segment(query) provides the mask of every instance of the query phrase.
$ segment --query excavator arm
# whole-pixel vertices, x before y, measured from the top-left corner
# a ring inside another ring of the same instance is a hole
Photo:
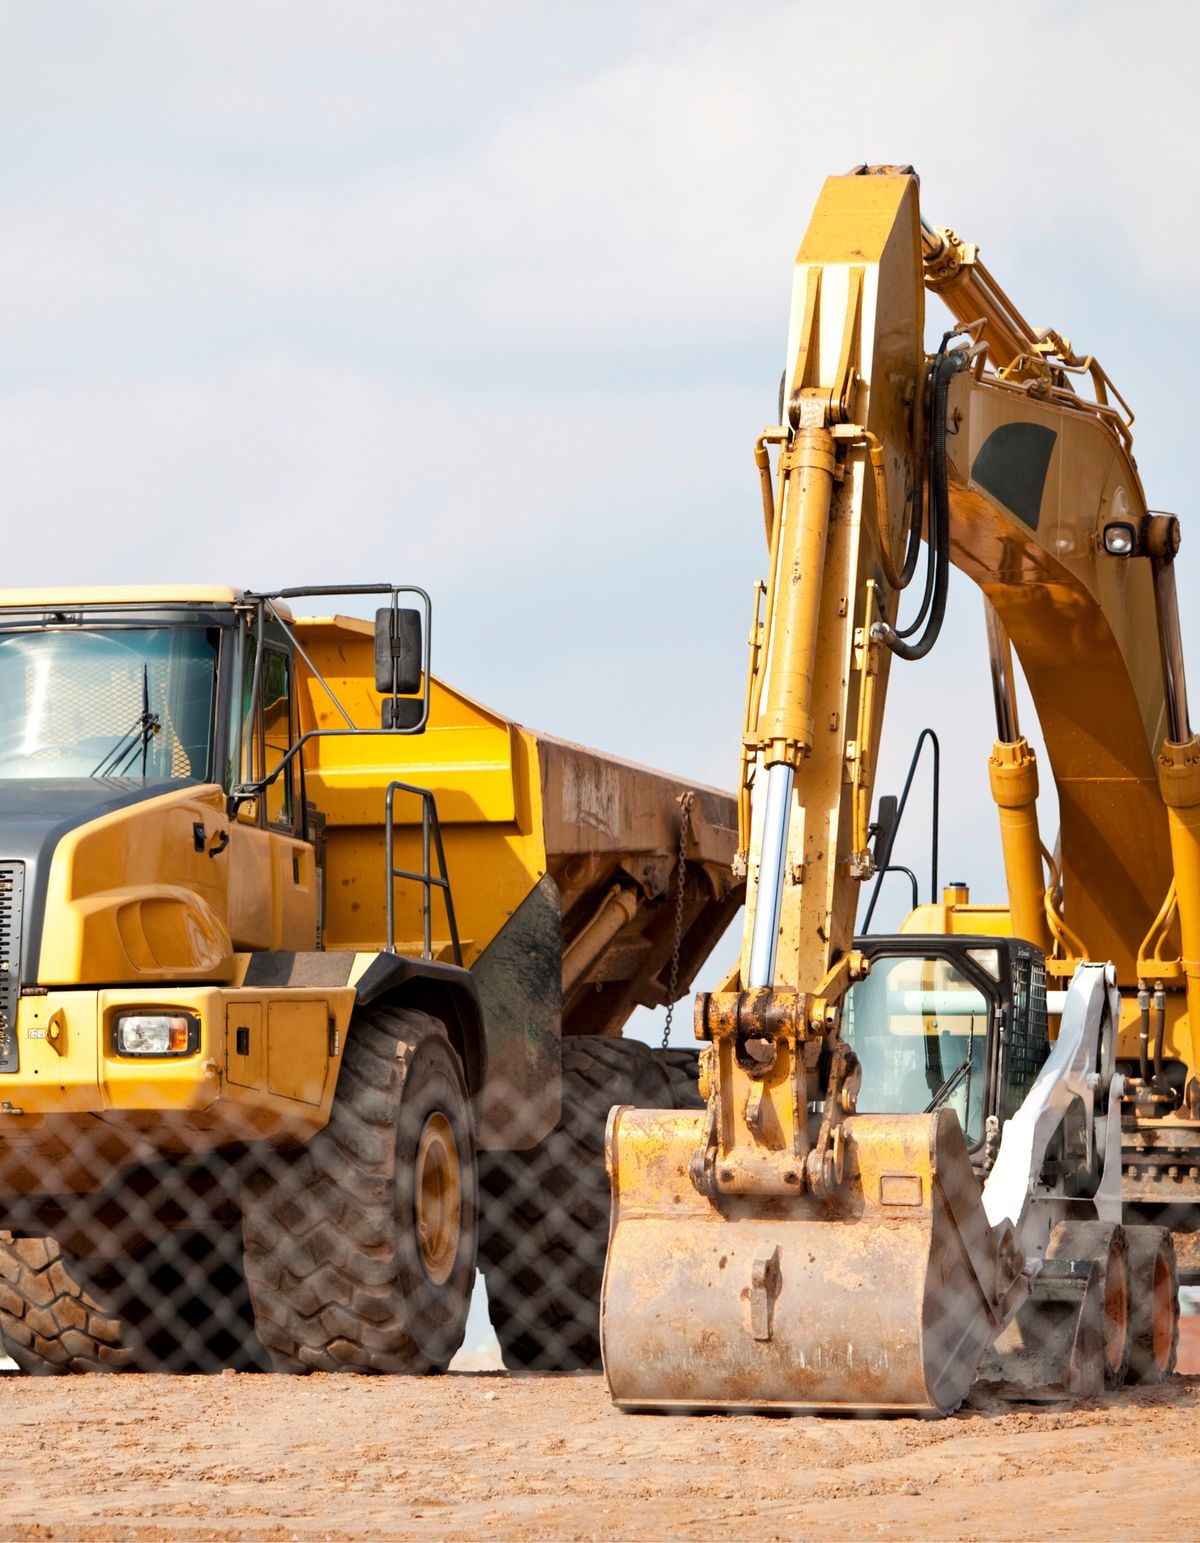
[[[1030,1263],[1009,1219],[989,1222],[961,1128],[951,1110],[888,1115],[857,1112],[862,1069],[841,1027],[847,993],[869,966],[853,944],[859,885],[874,872],[868,816],[890,666],[926,655],[941,632],[951,562],[977,581],[986,598],[999,730],[990,765],[1011,894],[1002,929],[1040,946],[1063,984],[1085,958],[1113,960],[1123,980],[1178,913],[1189,950],[1182,854],[1195,841],[1192,803],[1168,820],[1173,776],[1189,799],[1200,753],[1187,725],[1171,565],[1179,534],[1171,517],[1149,516],[1130,452],[1127,411],[1094,359],[1079,360],[1058,334],[1036,334],[954,232],[923,225],[911,168],[866,169],[827,181],[796,260],[780,423],[755,444],[768,546],[767,581],[756,592],[742,752],[738,860],[748,884],[739,964],[717,991],[695,1000],[704,1113],[613,1110],[607,1141],[614,1206],[602,1314],[606,1375],[621,1407],[947,1411],[964,1397],[985,1349],[1017,1312],[1029,1287]],[[1017,722],[1009,646],[1016,648],[1038,707],[1062,811],[1061,868],[1046,879],[1036,813],[1037,764]],[[959,322],[930,359],[924,347],[924,289],[939,291]]]

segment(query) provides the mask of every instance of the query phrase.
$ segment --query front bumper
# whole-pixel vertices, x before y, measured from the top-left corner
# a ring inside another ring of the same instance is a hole
[[[327,1122],[354,998],[353,988],[260,990],[191,986],[148,991],[144,988],[54,990],[20,998],[16,1028],[17,1069],[0,1074],[0,1194],[92,1191],[107,1186],[113,1168],[171,1157],[196,1157],[233,1144],[264,1140],[283,1145],[302,1143]],[[116,1054],[114,1027],[118,1013],[132,1009],[186,1011],[199,1017],[201,1028],[196,1053],[177,1057],[129,1057]]]

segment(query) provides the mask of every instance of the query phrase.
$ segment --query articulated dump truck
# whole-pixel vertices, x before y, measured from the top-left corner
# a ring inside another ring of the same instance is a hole
[[[694,1058],[620,1037],[632,1010],[681,996],[741,902],[731,874],[735,817],[728,797],[522,728],[430,676],[428,596],[393,586],[360,586],[383,602],[373,623],[338,616],[298,620],[291,605],[334,595],[330,588],[263,595],[218,588],[0,593],[0,1234],[0,1336],[24,1372],[271,1365],[277,1369],[443,1370],[461,1342],[478,1260],[487,1275],[492,1316],[510,1366],[594,1364],[608,1205],[602,1133],[610,1104],[694,1104]]]

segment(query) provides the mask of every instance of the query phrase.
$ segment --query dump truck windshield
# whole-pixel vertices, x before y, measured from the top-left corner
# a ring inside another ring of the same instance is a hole
[[[920,1113],[935,1106],[955,1109],[970,1147],[983,1140],[984,1101],[989,1009],[985,995],[946,958],[875,958],[870,974],[850,990],[843,1034],[863,1064],[863,1080],[856,1107],[863,1113]]]
[[[77,778],[156,780],[207,779],[210,767],[218,634],[211,629],[189,626],[0,632],[0,779]]]

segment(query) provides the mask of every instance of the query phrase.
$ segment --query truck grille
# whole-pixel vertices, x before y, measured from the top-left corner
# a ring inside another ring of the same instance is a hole
[[[24,865],[20,863],[0,863],[0,1073],[18,1071],[17,1022],[17,1007],[20,991],[20,958]]]

